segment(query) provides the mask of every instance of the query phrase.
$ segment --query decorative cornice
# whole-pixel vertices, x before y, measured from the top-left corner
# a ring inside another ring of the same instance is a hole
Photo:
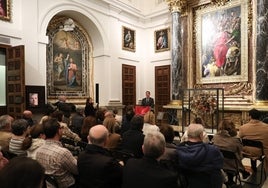
[[[168,4],[170,12],[181,12],[179,13],[184,14],[186,10],[187,2],[187,0],[166,0],[166,1]]]
[[[225,5],[226,3],[232,1],[230,0],[211,0],[211,3],[214,4],[215,4],[219,6]]]

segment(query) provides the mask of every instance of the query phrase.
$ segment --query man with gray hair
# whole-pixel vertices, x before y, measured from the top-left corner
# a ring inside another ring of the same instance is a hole
[[[221,188],[223,183],[222,181],[221,170],[223,166],[223,157],[220,151],[216,146],[208,144],[203,142],[203,135],[204,127],[200,124],[190,124],[188,127],[188,141],[182,143],[177,147],[177,151],[179,160],[179,167],[182,171],[188,180],[189,188],[204,187],[217,188]]]
[[[165,168],[160,165],[159,160],[160,156],[164,153],[166,144],[165,139],[162,133],[154,131],[154,132],[148,133],[145,137],[142,148],[144,155],[142,159],[133,158],[129,159],[124,168],[123,173],[123,183],[122,188],[135,188],[139,187],[144,188],[148,187],[161,188],[165,188],[167,187],[172,188],[178,188],[177,179],[177,174]]]
[[[8,151],[9,149],[9,143],[12,136],[11,129],[11,125],[14,120],[14,118],[9,115],[4,115],[0,116],[0,142],[1,150],[4,151]]]
[[[79,154],[78,159],[79,183],[79,188],[121,188],[122,176],[122,167],[120,163],[115,159],[105,147],[108,139],[109,133],[106,127],[102,125],[96,125],[89,129],[88,144],[83,152]]]

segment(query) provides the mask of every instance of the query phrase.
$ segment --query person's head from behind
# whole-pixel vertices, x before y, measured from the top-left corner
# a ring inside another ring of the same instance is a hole
[[[194,123],[204,125],[204,123],[201,117],[195,117],[192,123]]]
[[[89,131],[88,138],[89,143],[95,145],[99,146],[104,147],[108,139],[109,133],[106,127],[102,125],[97,125],[93,126]]]
[[[139,115],[135,115],[135,117],[134,115],[130,122],[131,124],[131,129],[134,130],[142,130],[143,128],[144,120],[143,116]]]
[[[12,133],[17,136],[21,136],[26,135],[28,127],[29,127],[28,122],[24,119],[18,119],[14,121],[11,126],[12,130]]]
[[[11,131],[11,125],[14,120],[14,118],[12,116],[8,115],[3,115],[1,116],[0,117],[0,131]]]
[[[219,127],[219,130],[224,130],[228,132],[230,136],[235,136],[237,135],[237,131],[235,125],[231,119],[227,118],[226,118],[222,120]]]
[[[62,122],[64,117],[64,115],[63,111],[57,110],[58,111],[54,111],[51,115],[52,118],[56,118],[59,122]]]
[[[26,150],[31,147],[32,143],[32,139],[36,139],[38,138],[45,139],[44,131],[43,126],[43,124],[37,124],[35,125],[30,128],[29,135],[23,140],[22,149],[25,150]]]
[[[169,143],[173,143],[175,135],[173,127],[170,125],[161,125],[160,128],[160,132],[164,135],[165,139],[166,142]]]
[[[144,156],[152,158],[157,159],[164,153],[166,144],[165,141],[164,135],[161,133],[157,131],[154,131],[149,133],[145,136],[144,141],[142,148],[143,150]]]
[[[43,184],[44,177],[45,171],[43,167],[37,161],[32,159],[28,157],[20,156],[21,157],[16,157],[10,160],[8,164],[0,171],[0,176],[1,188],[17,188],[21,187],[30,188],[42,188]]]
[[[144,118],[144,123],[149,123],[147,124],[155,125],[155,114],[151,111],[149,111],[145,113]]]
[[[109,133],[115,133],[116,131],[116,122],[115,118],[111,117],[108,117],[104,119],[103,124],[107,129],[108,129]]]
[[[61,138],[62,134],[61,130],[60,132],[61,127],[57,119],[55,118],[51,118],[47,120],[43,123],[43,129],[46,139],[51,139],[57,137],[59,139]]]
[[[200,141],[200,143],[203,139],[203,135],[204,127],[200,124],[193,124],[193,123],[189,125],[187,130],[188,132],[188,139],[189,141],[198,142]]]
[[[260,119],[261,113],[261,112],[254,108],[249,111],[249,116],[252,118],[250,119],[259,120]]]

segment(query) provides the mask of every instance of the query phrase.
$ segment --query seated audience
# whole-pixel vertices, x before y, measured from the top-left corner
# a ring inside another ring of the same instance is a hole
[[[151,133],[149,133],[145,136],[144,141],[142,148],[144,155],[143,159],[137,159],[133,158],[129,159],[124,167],[123,172],[123,183],[122,188],[150,188],[148,187],[157,188],[178,188],[177,179],[177,174],[164,168],[160,165],[158,161],[162,154],[164,153],[166,144],[164,136],[159,132],[154,131]]]
[[[123,134],[122,138],[122,142],[121,146],[122,150],[129,152],[135,155],[135,157],[137,157],[139,158],[143,156],[142,147],[145,135],[143,134],[142,130],[144,122],[144,120],[143,116],[139,115],[135,115],[131,120],[131,128]]]
[[[28,126],[29,128],[28,122],[24,119],[18,119],[14,121],[11,126],[13,135],[12,136],[9,145],[9,150],[12,154],[19,155],[27,155],[26,151],[22,149],[22,145],[23,141],[28,133]]]
[[[11,125],[14,120],[14,118],[8,115],[4,115],[0,116],[0,143],[1,149],[4,153],[5,152],[9,150],[9,143],[12,136],[11,127]]]
[[[190,124],[188,127],[188,141],[183,143],[179,144],[177,148],[177,152],[179,160],[179,167],[187,178],[189,184],[189,188],[205,187],[214,188],[222,188],[223,180],[221,172],[223,165],[223,156],[220,151],[216,146],[208,144],[203,142],[203,137],[204,127],[200,124]]]
[[[114,117],[108,117],[104,119],[103,125],[108,129],[109,133],[108,140],[105,147],[108,149],[114,149],[118,148],[121,141],[121,135],[117,133],[117,129],[118,129],[116,121]]]
[[[83,152],[79,154],[78,159],[79,183],[79,188],[120,188],[122,180],[122,167],[120,163],[115,159],[111,155],[109,151],[105,149],[108,138],[109,133],[106,127],[102,125],[96,125],[89,130],[88,140],[88,144]]]
[[[143,128],[142,130],[144,135],[145,135],[153,131],[159,131],[159,127],[155,124],[155,116],[153,112],[152,111],[148,111],[144,116],[144,123]]]
[[[84,113],[86,117],[89,116],[95,116],[96,114],[97,109],[94,107],[94,105],[93,98],[91,97],[86,99],[86,104],[84,109]]]
[[[102,108],[98,108],[98,110],[96,112],[96,116],[95,116],[97,120],[98,125],[99,124],[103,124],[103,122],[105,118],[105,113],[108,111],[107,108],[103,107]]]
[[[65,188],[71,187],[75,187],[75,180],[74,175],[78,175],[77,166],[77,161],[70,151],[62,146],[60,140],[63,134],[63,127],[61,127],[57,119],[53,118],[45,121],[43,125],[44,133],[46,137],[45,144],[40,147],[39,148],[36,153],[36,159],[45,169],[45,173],[48,175],[53,176],[56,180],[59,186]]]
[[[229,119],[223,119],[223,120],[220,124],[218,132],[214,136],[212,142],[213,140],[214,145],[215,145],[220,149],[234,152],[236,155],[239,162],[239,164],[238,162],[239,168],[243,175],[243,178],[247,178],[250,174],[245,169],[242,163],[242,150],[243,146],[241,141],[237,136],[237,131],[233,122]],[[236,169],[236,165],[234,160],[224,158],[224,169],[227,169],[235,171]],[[228,186],[232,186],[236,184],[234,181],[234,177],[233,173],[228,173],[227,171],[228,181],[226,184]]]
[[[200,117],[196,117],[196,119],[195,117],[192,123],[195,124],[200,124],[204,126],[205,123],[203,121]],[[188,141],[188,131],[186,130],[183,135],[181,139],[181,142],[184,142]],[[205,130],[203,132],[203,142],[208,143],[210,142],[207,134]]]
[[[45,105],[44,114],[41,118],[39,122],[39,124],[40,124],[44,123],[42,122],[50,118],[53,112],[57,110],[57,107],[55,106],[52,105],[54,104],[48,103]]]
[[[45,137],[44,133],[43,126],[42,124],[38,124],[31,127],[29,133],[24,140],[22,145],[22,149],[27,151],[27,157],[29,157],[33,159],[36,159],[36,153],[37,149],[45,143]]]
[[[131,120],[135,114],[134,108],[133,105],[128,105],[127,107],[126,105],[125,115],[123,115],[121,127],[120,134],[123,135],[123,133],[130,129],[131,125],[130,120],[131,122]]]
[[[114,116],[116,120],[116,123],[117,121],[120,127],[122,123],[122,115],[119,115],[118,113],[118,109],[116,108],[114,108],[113,111]]]
[[[266,123],[264,123],[260,120],[261,114],[261,112],[256,109],[251,109],[249,112],[250,121],[247,123],[239,127],[239,134],[238,136],[243,139],[248,139],[260,141],[263,143],[265,156],[267,157],[265,159],[266,163],[266,171],[268,168],[268,127]],[[253,156],[252,157],[260,156],[260,150],[256,150],[255,148],[249,147],[243,147],[243,152],[244,152]],[[256,160],[251,160],[251,167],[253,171],[257,171]]]
[[[8,164],[3,168],[0,171],[0,176],[1,188],[20,188],[18,187],[25,188],[39,188],[43,187],[45,174],[44,173],[44,169],[37,161],[32,159],[25,156],[19,156],[21,157],[16,157],[10,160]]]
[[[88,137],[88,133],[90,129],[90,128],[96,125],[97,125],[97,121],[96,117],[92,116],[88,116],[84,118],[83,123],[81,130],[80,136],[82,141],[84,142],[88,142],[87,135]]]
[[[56,118],[58,121],[61,127],[62,125],[63,129],[63,136],[73,140],[76,141],[80,141],[81,139],[77,134],[72,131],[71,130],[67,125],[67,124],[63,122],[64,115],[62,111],[57,111],[53,112],[51,116],[52,118]]]

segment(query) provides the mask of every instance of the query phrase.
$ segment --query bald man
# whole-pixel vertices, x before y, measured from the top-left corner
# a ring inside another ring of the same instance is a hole
[[[122,167],[116,159],[112,157],[112,156],[108,150],[104,148],[108,138],[109,133],[106,127],[102,125],[95,125],[90,129],[88,137],[88,144],[83,152],[79,154],[78,159],[78,164],[77,162],[79,174],[79,187],[84,188],[98,187],[101,188],[120,188],[122,180]]]

